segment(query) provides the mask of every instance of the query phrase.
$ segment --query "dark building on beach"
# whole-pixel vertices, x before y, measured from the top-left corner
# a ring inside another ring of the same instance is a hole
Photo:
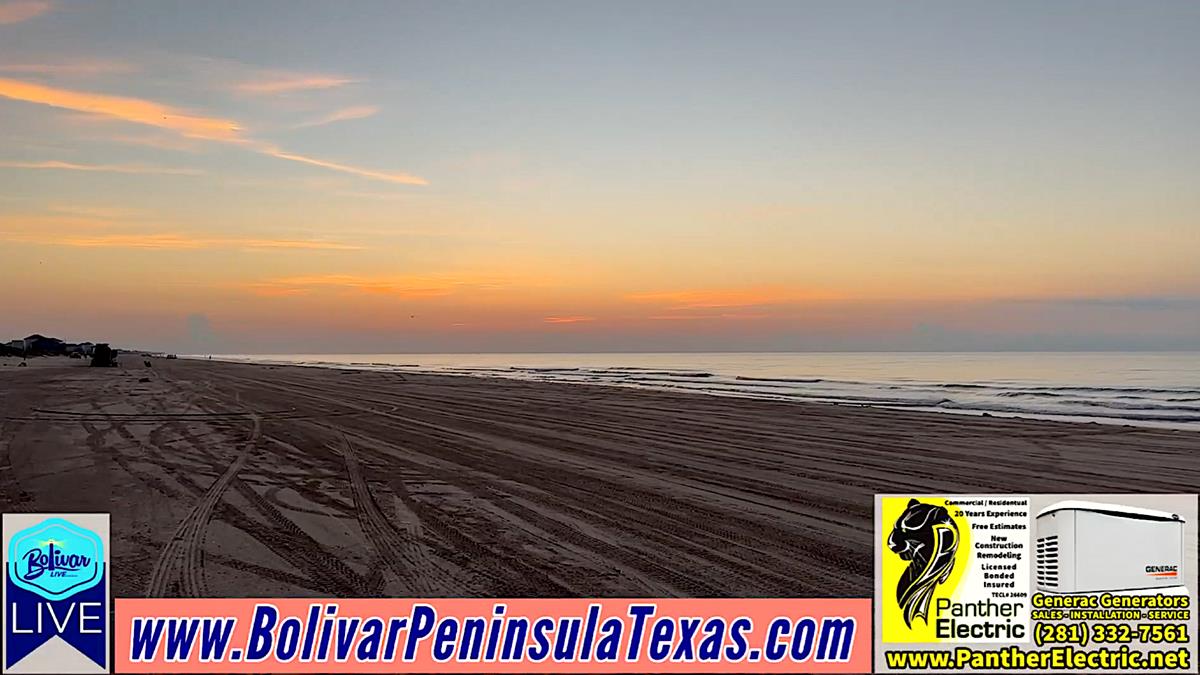
[[[75,354],[88,357],[92,356],[96,345],[88,341],[76,343],[68,343],[56,338],[44,336],[40,334],[34,334],[22,339],[0,343],[0,355],[11,356],[49,356]]]
[[[39,334],[34,334],[25,338],[26,352],[27,355],[60,355],[66,353],[66,345],[62,340],[55,338],[43,336]]]

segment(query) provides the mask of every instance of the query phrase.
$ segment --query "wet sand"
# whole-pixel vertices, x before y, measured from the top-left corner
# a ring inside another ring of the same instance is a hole
[[[584,385],[156,359],[150,369],[128,354],[121,369],[92,369],[66,359],[36,359],[31,367],[0,366],[0,510],[49,512],[108,511],[113,518],[113,591],[115,596],[870,596],[872,584],[872,495],[877,492],[1185,492],[1200,484],[1200,433],[1194,432],[762,401]]]

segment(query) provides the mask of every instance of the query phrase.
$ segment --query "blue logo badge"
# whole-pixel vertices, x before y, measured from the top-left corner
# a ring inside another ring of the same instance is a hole
[[[14,584],[50,600],[60,600],[95,586],[103,580],[104,563],[103,542],[96,534],[59,518],[51,518],[37,525],[16,533],[10,541],[9,552],[10,577]]]

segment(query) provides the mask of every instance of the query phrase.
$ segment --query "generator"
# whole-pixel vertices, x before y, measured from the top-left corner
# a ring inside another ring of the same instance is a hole
[[[1095,593],[1167,588],[1184,584],[1184,519],[1177,514],[1143,508],[1084,501],[1069,500],[1053,504],[1039,511],[1036,517],[1036,542],[1035,561],[1037,590],[1050,593]]]

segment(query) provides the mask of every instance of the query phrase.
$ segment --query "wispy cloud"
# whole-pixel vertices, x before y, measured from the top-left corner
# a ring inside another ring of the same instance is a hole
[[[49,211],[56,213],[108,220],[124,220],[143,217],[148,213],[142,210],[123,207],[100,206],[65,204],[55,204],[47,207]]]
[[[1165,310],[1191,308],[1200,308],[1200,296],[1168,295],[1166,296],[1126,296],[1025,298],[1015,300],[1015,302],[1029,304],[1066,305],[1085,306],[1139,310]]]
[[[362,119],[376,115],[380,110],[379,106],[367,105],[362,106],[354,106],[338,110],[322,117],[298,124],[294,128],[306,128],[325,125],[338,122],[351,120]]]
[[[44,170],[62,170],[92,172],[102,172],[128,174],[152,174],[201,176],[204,172],[198,169],[166,167],[136,164],[84,164],[60,161],[40,161],[34,162],[12,161],[0,161],[0,168]]]
[[[78,232],[82,230],[95,231],[110,231],[114,224],[113,219],[102,216],[57,211],[53,213],[19,213],[0,215],[0,238],[9,241],[32,241],[49,233],[64,231]]]
[[[590,322],[595,321],[595,317],[587,316],[550,316],[543,319],[543,323],[556,324],[568,324],[584,322]]]
[[[334,193],[335,195],[351,199],[364,199],[389,201],[410,199],[410,193],[374,192],[344,190],[340,190]]]
[[[310,90],[319,90],[339,87],[358,82],[358,80],[341,77],[322,75],[307,75],[281,74],[275,76],[253,81],[241,82],[234,87],[238,91],[250,94],[276,94]]]
[[[215,235],[159,222],[155,213],[146,210],[100,204],[65,204],[48,204],[43,213],[18,213],[0,214],[0,241],[41,245],[86,248],[187,250],[212,249],[266,250],[271,249],[315,250],[359,250],[360,246],[324,238],[241,236]]]
[[[364,295],[378,295],[414,299],[443,297],[466,292],[490,292],[506,289],[516,283],[514,279],[471,272],[457,274],[399,275],[319,274],[272,278],[250,284],[246,287],[255,294],[273,296],[310,294],[319,292]]]
[[[42,15],[50,11],[53,7],[52,3],[47,0],[14,0],[9,2],[0,2],[0,25],[21,23]]]
[[[706,321],[729,320],[756,320],[772,318],[772,315],[763,313],[722,313],[718,314],[677,314],[655,315],[646,318],[655,321]]]
[[[95,61],[82,60],[77,61],[46,63],[20,63],[0,64],[0,72],[22,74],[45,75],[78,76],[87,76],[136,72],[141,69],[134,64],[121,61]]]
[[[758,306],[793,303],[810,300],[829,299],[835,297],[828,294],[800,289],[783,287],[766,286],[760,287],[717,289],[704,289],[658,292],[635,293],[627,296],[628,300],[666,305],[676,310],[709,309]]]
[[[66,109],[169,130],[185,137],[232,143],[261,154],[375,180],[410,185],[427,185],[426,179],[411,174],[374,170],[289,152],[272,145],[245,136],[237,123],[227,119],[191,114],[167,105],[149,100],[76,91],[0,77],[0,97]],[[64,167],[28,167],[33,168],[68,168]]]
[[[421,177],[403,173],[391,173],[372,170],[310,157],[288,152],[269,146],[263,145],[260,150],[265,154],[282,159],[307,164],[371,179],[401,184],[416,185],[427,185],[428,181]]]
[[[229,249],[357,250],[361,247],[334,242],[311,240],[243,238],[229,237],[209,237],[179,233],[79,234],[71,232],[54,235],[18,233],[0,233],[6,241],[68,247],[170,250]]]
[[[258,239],[218,239],[213,241],[222,245],[238,246],[242,248],[263,249],[290,249],[313,250],[363,250],[362,246],[322,240]]]
[[[0,77],[0,96],[12,99],[119,119],[123,121],[147,125],[170,130],[188,137],[227,141],[238,140],[240,126],[231,120],[190,114],[179,109],[149,100],[70,90]]]
[[[326,290],[387,295],[411,298],[437,297],[449,295],[464,284],[456,280],[430,277],[371,277],[354,275],[328,274],[278,278],[257,283],[251,285],[251,290],[261,295],[295,295],[320,290]]]

